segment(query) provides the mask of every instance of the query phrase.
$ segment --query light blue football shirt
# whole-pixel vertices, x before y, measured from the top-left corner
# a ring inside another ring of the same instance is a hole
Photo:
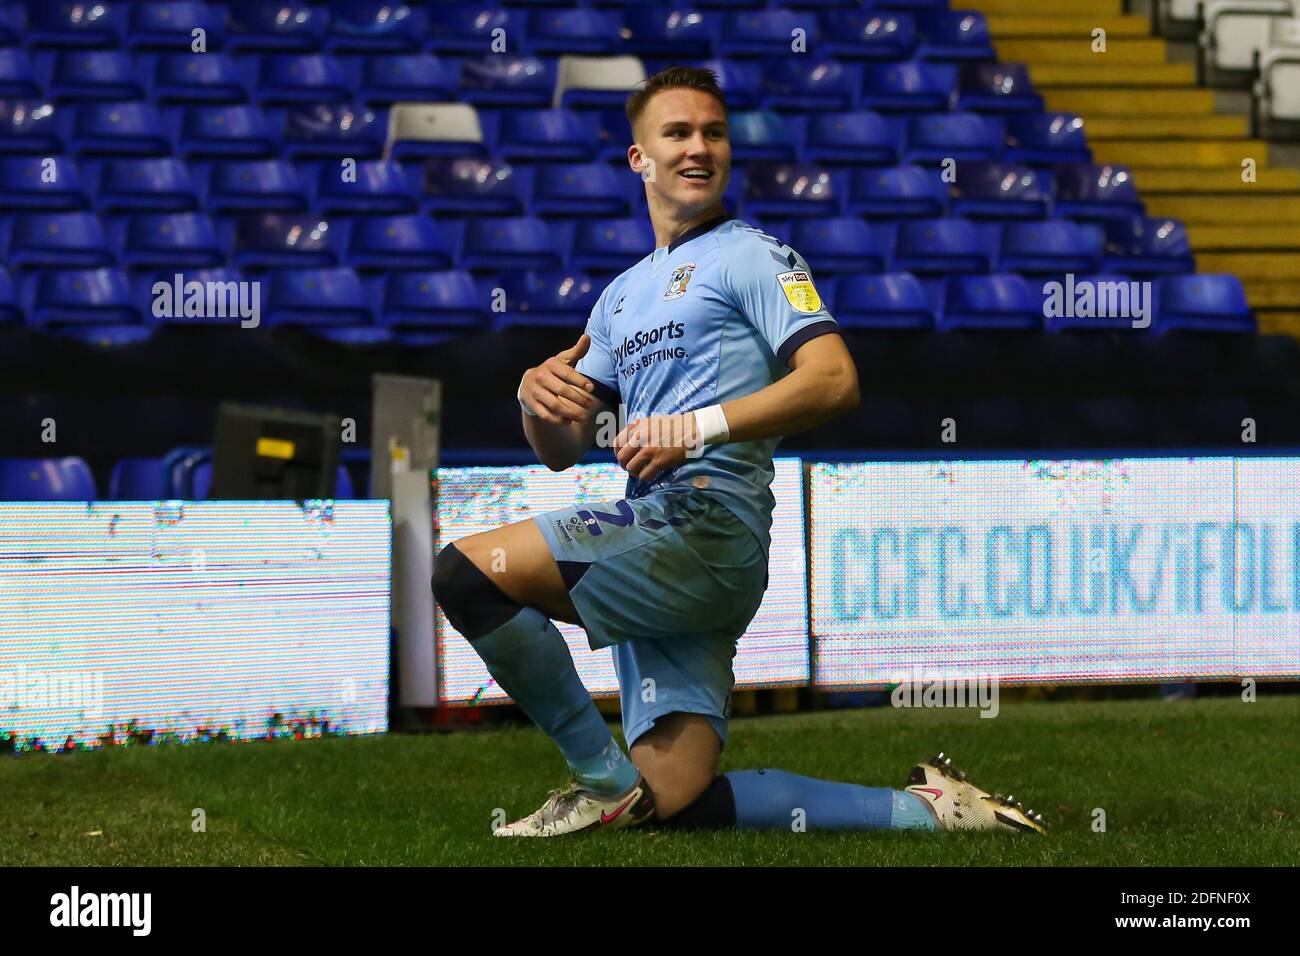
[[[659,248],[613,280],[596,302],[586,328],[592,345],[575,367],[595,383],[597,395],[617,410],[620,400],[626,407],[626,422],[654,415],[682,413],[752,394],[789,373],[788,360],[805,341],[840,329],[817,294],[807,262],[785,243],[742,221],[723,215],[690,229],[668,246]],[[708,445],[701,455],[647,483],[629,476],[625,497],[635,499],[673,485],[707,489],[752,530],[768,552],[774,500],[770,487],[774,477],[773,456],[780,437],[755,441]]]

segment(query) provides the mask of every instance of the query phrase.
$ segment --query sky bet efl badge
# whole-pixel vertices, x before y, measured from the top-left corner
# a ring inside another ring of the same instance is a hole
[[[787,300],[796,311],[806,314],[817,313],[823,306],[808,272],[796,270],[782,273],[777,276]]]
[[[675,268],[671,276],[669,286],[663,297],[665,301],[681,297],[685,292],[695,265],[694,261]]]

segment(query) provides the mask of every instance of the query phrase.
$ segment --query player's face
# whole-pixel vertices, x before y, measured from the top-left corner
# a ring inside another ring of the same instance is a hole
[[[719,202],[729,180],[731,153],[725,108],[713,97],[699,90],[677,88],[664,90],[654,95],[646,105],[638,123],[641,138],[633,148],[633,166],[641,171],[647,183],[648,197],[653,204],[676,207],[680,212],[702,211]]]

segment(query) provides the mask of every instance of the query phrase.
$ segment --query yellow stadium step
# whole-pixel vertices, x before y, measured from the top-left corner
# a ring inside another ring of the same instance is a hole
[[[994,36],[996,52],[1002,62],[1025,62],[1034,67],[1042,64],[1135,65],[1162,65],[1167,63],[1167,48],[1164,40],[1145,38],[1141,39],[1125,38],[1112,41],[1108,36],[1106,53],[1094,52],[1090,35],[1085,40],[1002,40]]]
[[[1190,87],[1195,85],[1195,67],[1191,64],[1143,64],[1129,65],[1111,61],[1100,55],[1095,63],[1031,63],[1029,67],[1034,87],[1041,89],[1064,87]]]
[[[1267,163],[1268,145],[1261,140],[1219,141],[1111,141],[1093,144],[1093,151],[1096,161],[1129,165],[1136,169],[1183,169],[1194,168],[1219,169],[1231,167],[1240,175],[1242,160],[1252,157],[1260,167]],[[1085,118],[1085,133],[1089,130]]]
[[[1300,280],[1261,280],[1242,277],[1243,285],[1246,291],[1248,303],[1255,309],[1300,309]],[[1204,272],[1212,271],[1207,266],[1202,265],[1198,256],[1198,270]]]
[[[988,25],[991,36],[1001,39],[1036,38],[1081,39],[1091,42],[1093,31],[1099,28],[1106,30],[1107,45],[1116,38],[1148,38],[1150,34],[1150,22],[1147,17],[1134,15],[1126,16],[1046,16],[1000,15],[987,16]]]
[[[1215,99],[1213,91],[1196,89],[1123,91],[1101,88],[1050,89],[1043,95],[1047,105],[1051,110],[1075,112],[1089,119],[1099,116],[1131,116],[1137,107],[1144,115],[1175,116],[1206,116],[1214,113]]]
[[[1034,14],[1040,16],[1061,16],[1078,17],[1101,16],[1118,16],[1122,11],[1122,0],[1051,0],[1049,9],[1034,9]],[[1027,7],[1025,0],[963,0],[954,7],[978,10],[986,15],[1022,15]]]
[[[1175,193],[1246,195],[1272,193],[1290,193],[1300,189],[1300,169],[1270,167],[1257,170],[1257,182],[1247,184],[1241,180],[1241,169],[1145,169],[1134,175],[1137,188],[1144,197],[1149,195]]]
[[[1084,116],[1086,136],[1091,144],[1115,140],[1194,139],[1240,139],[1247,135],[1247,120],[1240,116],[1219,115],[1195,117],[1143,116]]]
[[[1217,224],[1230,223],[1238,226],[1300,222],[1300,196],[1252,196],[1210,197],[1175,195],[1143,196],[1149,215],[1176,218],[1187,224]]]
[[[1210,253],[1197,253],[1196,258],[1199,272],[1214,273],[1231,273],[1244,280],[1260,280],[1270,282],[1287,282],[1300,275],[1300,252],[1272,253],[1248,252],[1214,252]]]
[[[1288,310],[1260,310],[1252,304],[1252,308],[1256,308],[1256,313],[1260,335],[1287,335],[1300,338],[1300,311]]]
[[[1260,250],[1277,249],[1300,250],[1300,225],[1255,225],[1194,223],[1188,226],[1189,239],[1196,252],[1215,250]],[[1232,222],[1229,217],[1223,215],[1222,222],[1227,223]]]

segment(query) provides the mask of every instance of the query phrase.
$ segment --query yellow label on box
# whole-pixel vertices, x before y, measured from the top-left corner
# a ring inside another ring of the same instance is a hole
[[[264,457],[288,460],[293,458],[295,450],[295,445],[292,441],[262,437],[257,440],[256,451],[259,456]]]

